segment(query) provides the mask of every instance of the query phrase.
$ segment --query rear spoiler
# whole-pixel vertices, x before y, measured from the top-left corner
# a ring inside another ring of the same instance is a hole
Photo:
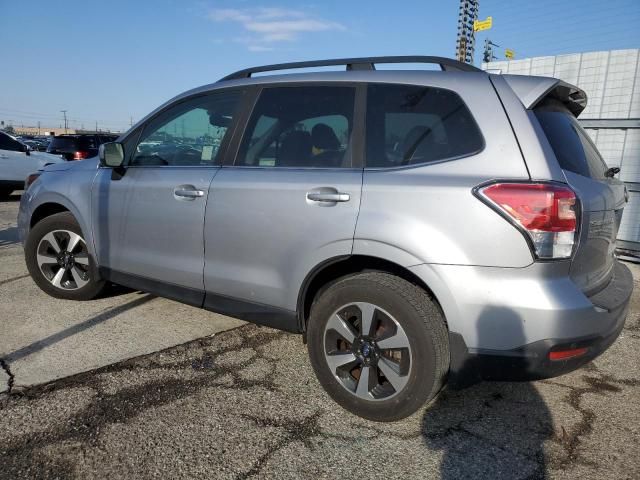
[[[557,100],[563,103],[576,118],[587,107],[587,96],[585,92],[579,88],[564,81],[549,77],[545,77],[505,74],[507,75],[501,75],[527,109],[532,109],[542,101],[549,98]]]

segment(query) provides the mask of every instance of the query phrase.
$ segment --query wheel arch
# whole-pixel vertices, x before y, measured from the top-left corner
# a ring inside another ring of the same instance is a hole
[[[300,289],[297,302],[299,328],[306,338],[307,323],[313,301],[320,292],[338,279],[350,275],[368,271],[380,271],[395,275],[422,288],[437,305],[448,328],[445,314],[439,301],[431,288],[419,277],[409,269],[398,264],[382,258],[365,255],[351,255],[330,258],[320,263],[308,273]]]
[[[37,223],[50,216],[58,213],[67,212],[71,213],[79,225],[85,239],[86,244],[90,254],[97,260],[93,238],[93,233],[89,225],[79,210],[65,197],[59,194],[51,195],[51,191],[46,194],[36,206],[31,206],[27,212],[28,217],[24,219],[23,223],[25,230],[25,239],[30,231]]]
[[[34,226],[45,218],[58,213],[67,212],[71,213],[69,209],[65,206],[60,203],[54,202],[47,202],[39,205],[33,212],[30,218],[29,225],[31,230]]]

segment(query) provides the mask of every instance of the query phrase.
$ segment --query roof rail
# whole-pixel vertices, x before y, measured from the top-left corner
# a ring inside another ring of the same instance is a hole
[[[444,71],[484,72],[482,70],[472,65],[448,58],[435,56],[384,56],[380,57],[367,57],[335,59],[309,61],[275,64],[243,69],[226,76],[218,81],[222,81],[249,78],[255,73],[282,70],[340,65],[345,65],[347,70],[375,70],[375,64],[414,63],[437,64]]]

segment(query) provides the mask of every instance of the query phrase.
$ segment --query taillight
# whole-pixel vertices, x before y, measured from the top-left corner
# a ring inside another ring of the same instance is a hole
[[[24,190],[26,191],[34,181],[38,179],[41,174],[40,172],[36,173],[29,174],[25,182]]]
[[[85,159],[89,156],[89,152],[83,151],[78,151],[74,152],[73,160],[80,160]]]
[[[548,183],[493,183],[477,190],[481,197],[519,227],[530,238],[536,256],[541,259],[558,259],[571,257],[575,242],[578,222],[577,213],[577,199],[574,191],[567,186]]]

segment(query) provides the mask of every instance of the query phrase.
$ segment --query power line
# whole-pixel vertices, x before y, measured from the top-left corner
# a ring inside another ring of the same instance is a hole
[[[547,55],[627,48],[636,48],[640,39],[636,25],[640,22],[640,2],[609,2],[601,8],[581,8],[552,0],[539,0],[534,3],[513,2],[509,4],[497,3],[490,0],[483,0],[483,11],[494,17],[494,24],[491,35],[526,57]],[[611,38],[615,39],[617,45],[606,41]],[[562,31],[558,38],[553,34]],[[548,41],[553,37],[553,43]]]
[[[32,112],[3,108],[0,108],[0,115],[8,115],[15,117],[37,119],[49,118],[56,121],[60,119],[60,116],[56,114]],[[75,118],[68,118],[68,122],[91,122],[95,121],[95,118],[83,117],[77,117]],[[110,124],[127,124],[129,120],[100,120],[101,123]]]

